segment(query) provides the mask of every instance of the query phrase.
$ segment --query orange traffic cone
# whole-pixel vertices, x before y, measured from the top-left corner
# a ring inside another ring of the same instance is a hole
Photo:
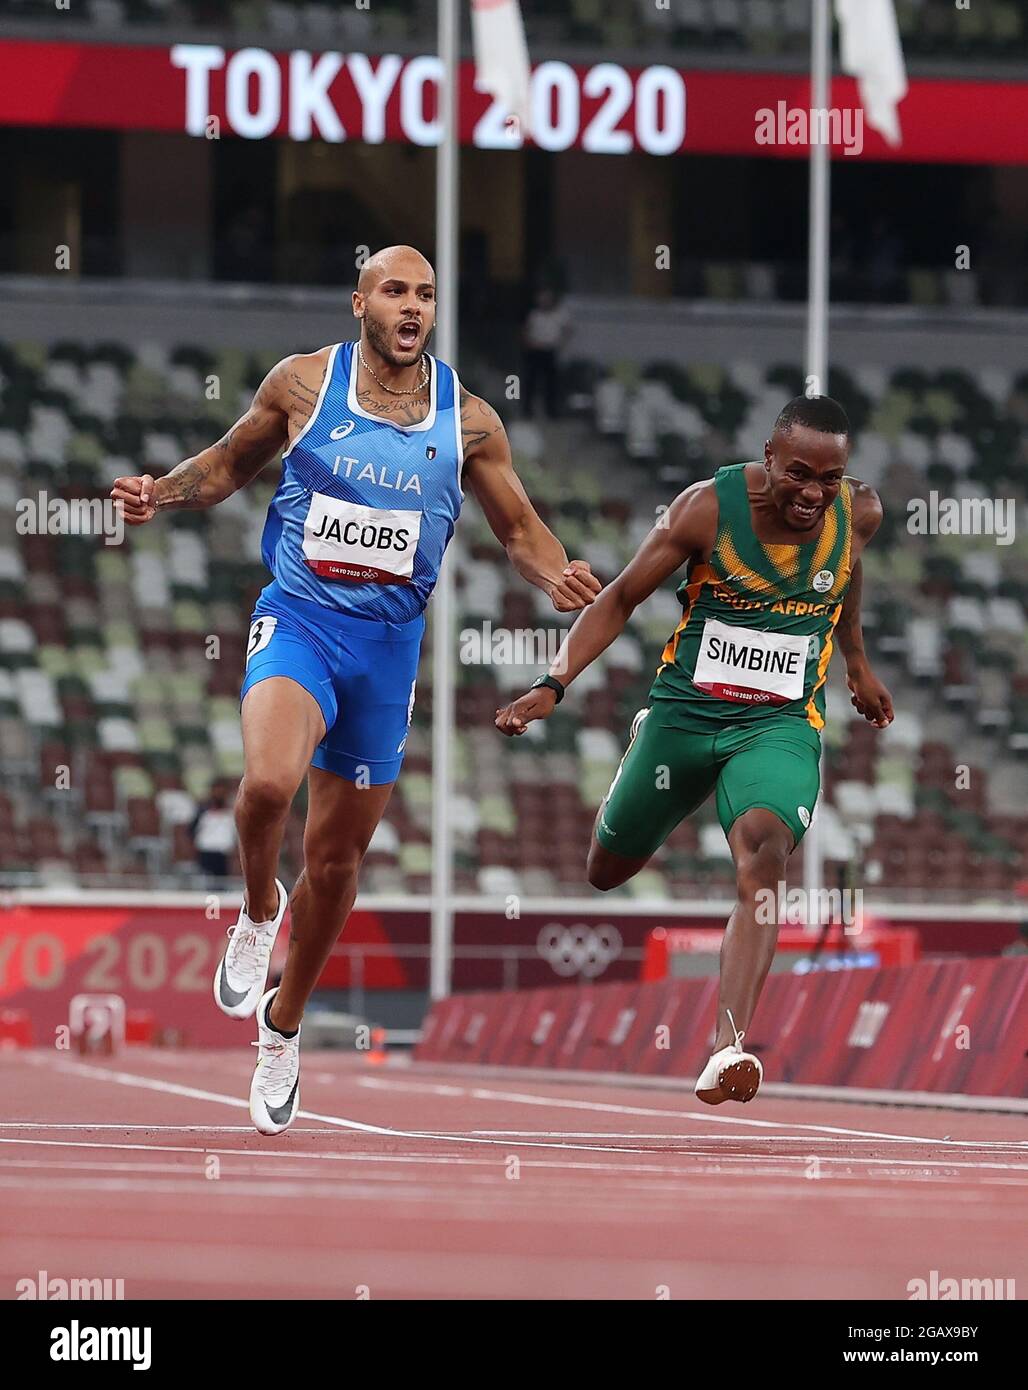
[[[387,1061],[386,1045],[386,1033],[384,1028],[379,1027],[371,1030],[371,1046],[366,1055],[366,1062],[373,1065],[381,1065]]]

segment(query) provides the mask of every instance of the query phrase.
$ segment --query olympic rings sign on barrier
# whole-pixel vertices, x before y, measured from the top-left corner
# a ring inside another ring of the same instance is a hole
[[[620,932],[612,925],[604,924],[594,927],[583,924],[568,926],[551,922],[541,929],[537,938],[537,949],[540,956],[547,961],[558,976],[568,978],[578,975],[590,980],[598,978],[621,954],[623,943]]]

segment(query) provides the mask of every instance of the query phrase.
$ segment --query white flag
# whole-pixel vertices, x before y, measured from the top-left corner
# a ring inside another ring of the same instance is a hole
[[[835,9],[840,28],[841,61],[844,72],[858,78],[861,98],[869,124],[894,147],[902,142],[897,107],[909,90],[893,0],[835,0]]]
[[[504,109],[518,120],[522,135],[529,134],[530,114],[530,65],[523,21],[518,0],[472,0],[472,25],[477,87],[492,94]]]

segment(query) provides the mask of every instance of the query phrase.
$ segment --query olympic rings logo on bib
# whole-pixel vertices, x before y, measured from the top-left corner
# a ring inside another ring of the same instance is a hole
[[[420,533],[422,512],[407,510],[382,510],[314,493],[304,525],[302,549],[307,566],[322,579],[360,583],[406,584],[411,582]]]

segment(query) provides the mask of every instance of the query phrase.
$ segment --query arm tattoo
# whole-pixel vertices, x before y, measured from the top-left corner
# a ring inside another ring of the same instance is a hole
[[[247,413],[232,426],[218,442],[186,460],[159,481],[155,498],[157,507],[191,509],[204,508],[216,504],[251,481],[285,442],[284,412],[276,400],[276,387],[281,386],[284,376],[281,365],[262,382]]]
[[[319,392],[314,390],[305,383],[296,372],[291,372],[290,377],[290,383],[287,389],[289,397],[295,404],[290,407],[291,413],[295,412],[305,419],[309,419],[312,414],[317,403]]]
[[[238,488],[251,480],[268,459],[268,440],[260,430],[251,408],[214,447],[220,456],[221,465],[235,482]]]
[[[204,483],[209,475],[210,470],[209,465],[204,465],[197,459],[189,459],[180,464],[161,480],[162,485],[160,497],[154,497],[157,508],[172,506],[188,508],[197,504]]]
[[[503,429],[502,423],[494,411],[482,400],[472,395],[462,388],[460,401],[461,409],[461,422],[465,455],[477,449],[490,437]]]

